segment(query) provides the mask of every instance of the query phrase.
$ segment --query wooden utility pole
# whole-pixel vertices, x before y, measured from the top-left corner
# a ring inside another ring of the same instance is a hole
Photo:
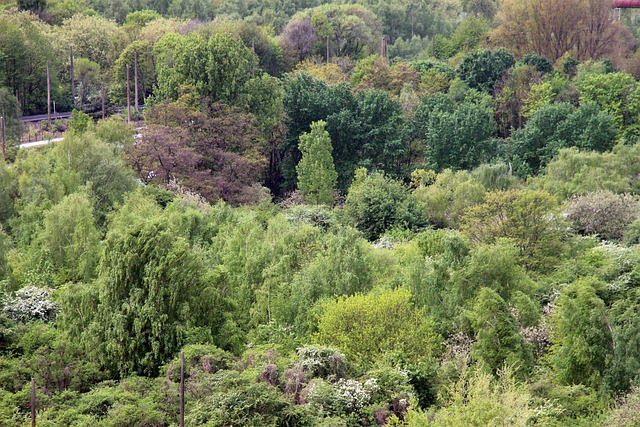
[[[0,135],[2,147],[2,154],[4,159],[6,160],[5,141],[5,120],[3,116],[0,116]]]
[[[138,105],[138,55],[136,50],[134,53],[134,104],[136,113],[139,112]]]
[[[182,350],[181,355],[181,360],[180,383],[180,415],[179,426],[184,427],[184,395],[185,391],[184,376],[184,353]]]
[[[48,124],[50,128],[51,126],[51,93],[50,72],[50,66],[48,62],[47,63],[47,110]]]
[[[35,380],[33,377],[31,380],[31,425],[32,427],[36,427],[36,399],[35,384]]]
[[[326,62],[329,63],[330,57],[330,52],[329,48],[330,44],[330,37],[331,36],[327,35],[326,46]]]
[[[106,118],[105,117],[105,86],[103,81],[101,84],[101,89],[102,107],[102,119]]]
[[[384,59],[388,58],[387,57],[387,45],[386,36],[384,36],[382,37],[381,46],[381,57]]]
[[[72,46],[69,47],[70,53],[70,65],[71,83],[72,105],[72,109],[75,108],[75,83],[74,70],[73,51]]]
[[[129,67],[128,63],[126,67],[127,77],[127,123],[130,123],[131,119],[131,112],[130,91],[130,78]]]

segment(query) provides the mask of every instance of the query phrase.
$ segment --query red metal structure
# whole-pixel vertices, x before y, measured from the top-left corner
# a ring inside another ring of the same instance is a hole
[[[640,8],[640,0],[613,0],[613,8]]]

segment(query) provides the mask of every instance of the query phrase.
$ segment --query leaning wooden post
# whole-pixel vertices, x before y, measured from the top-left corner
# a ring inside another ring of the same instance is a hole
[[[35,384],[35,380],[33,377],[31,380],[31,423],[32,427],[36,427],[36,401]]]
[[[126,66],[127,78],[127,123],[130,123],[131,119],[131,112],[130,91],[130,80],[129,65]]]
[[[184,353],[182,350],[181,355],[181,359],[180,382],[180,419],[179,426],[184,427],[184,395],[185,391],[184,376]]]

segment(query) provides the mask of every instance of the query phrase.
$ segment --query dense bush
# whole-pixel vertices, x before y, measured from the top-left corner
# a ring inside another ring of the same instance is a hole
[[[392,228],[417,229],[426,224],[425,218],[419,208],[417,202],[401,183],[393,180],[378,172],[368,175],[366,169],[359,169],[347,196],[344,207],[344,213],[348,221],[361,231],[368,240],[375,240],[388,230]]]
[[[334,345],[344,351],[348,358],[365,363],[372,363],[382,354],[389,352],[403,353],[407,358],[414,359],[438,355],[441,340],[433,330],[433,324],[426,320],[421,310],[414,307],[410,300],[411,294],[402,288],[394,291],[368,295],[356,295],[325,304],[318,325],[318,338],[321,342]]]

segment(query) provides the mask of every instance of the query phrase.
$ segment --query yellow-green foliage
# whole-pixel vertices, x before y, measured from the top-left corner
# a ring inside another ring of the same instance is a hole
[[[449,391],[449,399],[441,409],[434,411],[424,411],[419,408],[412,407],[404,417],[404,422],[399,421],[396,417],[388,425],[400,427],[475,427],[498,426],[523,427],[529,425],[536,415],[545,415],[545,409],[536,408],[532,405],[531,396],[524,385],[516,381],[511,370],[506,368],[499,373],[498,378],[480,371],[467,371],[459,381],[453,384]]]
[[[438,174],[431,185],[424,185],[417,188],[414,194],[418,200],[424,204],[426,214],[429,218],[431,223],[440,227],[456,227],[463,212],[469,207],[484,200],[485,188],[466,171],[460,171],[454,172],[449,169],[447,169]]]
[[[461,229],[475,242],[493,243],[500,238],[510,238],[519,250],[522,261],[528,268],[549,268],[548,262],[554,258],[560,248],[561,224],[558,212],[558,205],[556,200],[546,192],[536,191],[509,190],[488,193],[484,203],[472,207],[467,210],[461,221]]]
[[[561,199],[565,199],[578,194],[583,194],[600,190],[609,190],[615,193],[630,193],[637,194],[640,189],[640,183],[638,179],[640,175],[640,145],[618,145],[610,152],[600,153],[585,151],[579,151],[574,148],[561,150],[554,160],[546,167],[544,176],[540,176],[532,180],[533,187],[542,189]]]
[[[441,339],[433,330],[434,324],[425,318],[423,311],[415,308],[411,300],[411,292],[401,288],[395,290],[365,295],[359,294],[329,302],[324,305],[324,311],[319,321],[317,339],[322,343],[336,346],[344,352],[348,359],[371,364],[384,353],[392,352],[403,353],[407,357],[414,360],[428,358],[439,353]]]
[[[555,94],[554,93],[551,83],[547,82],[543,82],[541,83],[532,85],[529,91],[528,96],[524,99],[521,111],[523,117],[528,118],[538,109],[542,106],[551,103]]]

